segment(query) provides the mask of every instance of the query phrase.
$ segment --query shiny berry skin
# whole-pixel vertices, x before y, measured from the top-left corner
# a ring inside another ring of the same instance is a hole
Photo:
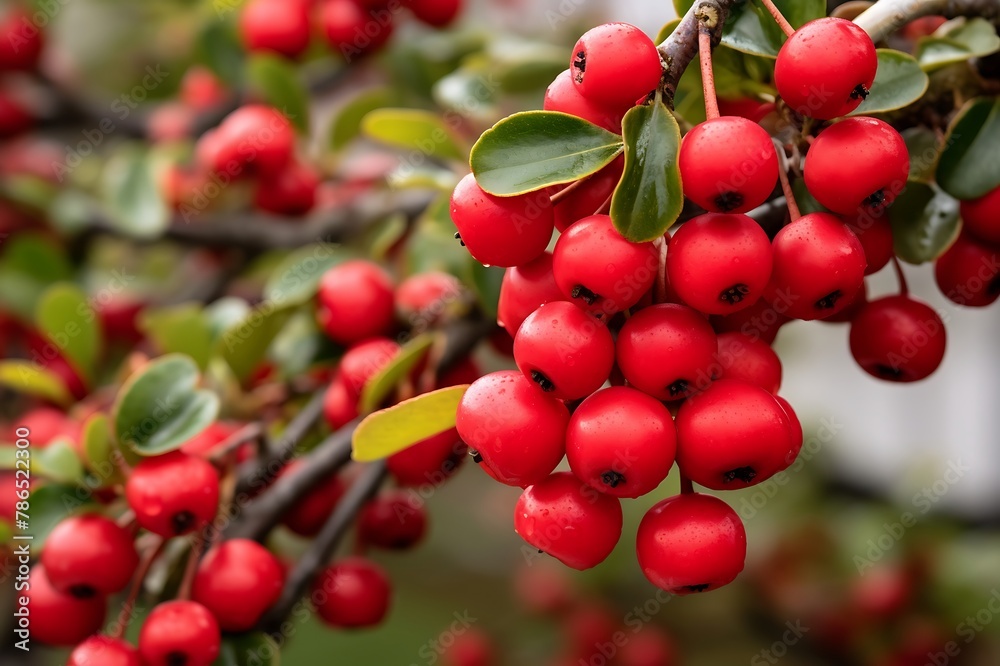
[[[894,242],[891,223],[884,211],[863,211],[859,214],[848,216],[845,220],[851,230],[855,233],[862,245],[867,263],[865,274],[870,275],[879,271],[887,265],[894,255]]]
[[[453,428],[445,432],[430,437],[388,457],[387,462],[388,471],[399,485],[413,487],[436,486],[441,484],[455,473],[467,456],[468,448],[458,435],[457,430]]]
[[[462,309],[465,292],[461,283],[456,277],[450,274],[436,271],[431,271],[407,277],[396,289],[394,297],[397,310],[413,328],[424,330]]]
[[[608,23],[595,27],[583,34],[574,47],[570,65],[573,81],[583,96],[606,105],[633,103],[657,87],[662,75],[662,66],[659,53],[653,41],[637,27],[626,23]]]
[[[608,215],[594,215],[575,222],[558,238],[553,255],[553,270],[556,281],[566,299],[594,314],[614,314],[635,305],[652,286],[656,276],[658,261],[657,251],[652,243],[633,243],[622,237],[614,227]]]
[[[55,589],[49,581],[43,564],[37,564],[31,570],[28,577],[29,588],[19,593],[28,598],[31,622],[30,628],[32,639],[48,645],[69,647],[77,644],[100,630],[104,623],[107,610],[107,601],[105,596],[99,594],[81,598],[62,593]]]
[[[611,196],[621,180],[624,168],[624,155],[621,155],[608,165],[587,179],[586,183],[560,200],[554,206],[554,217],[557,230],[563,232],[573,223],[598,211]],[[550,188],[550,194],[554,194],[567,186],[563,185]]]
[[[348,350],[341,359],[339,373],[340,378],[352,396],[360,396],[367,382],[384,369],[400,351],[399,344],[387,338],[373,338],[364,342],[359,343]]]
[[[310,35],[309,0],[251,0],[243,9],[240,18],[240,31],[243,42],[247,49],[254,52],[271,51],[294,59],[304,52],[309,44]]]
[[[485,376],[473,383],[462,398],[457,411],[456,426],[460,436],[472,450],[476,451],[497,480],[508,485],[526,486],[538,482],[547,477],[561,460],[565,452],[565,434],[570,412],[561,402],[542,392],[518,371],[499,371]]]
[[[451,217],[461,237],[461,241],[476,260],[485,265],[506,267],[522,265],[535,259],[544,252],[551,238],[554,227],[552,208],[548,195],[541,191],[510,197],[497,197],[487,193],[478,186],[473,175],[469,174],[462,179],[456,187],[451,198]]]
[[[309,212],[315,205],[317,189],[320,181],[318,173],[310,166],[299,163],[293,163],[273,178],[266,178],[258,181],[254,199],[255,206],[261,210],[278,215],[289,216],[301,216]]]
[[[763,295],[772,271],[772,257],[770,240],[759,224],[747,216],[738,214],[704,214],[681,225],[669,240],[666,267],[671,287],[684,302],[699,311],[708,314],[729,314],[751,306]]]
[[[778,157],[770,135],[759,125],[742,117],[724,116],[701,123],[684,136],[679,154],[678,163],[681,172],[685,197],[710,212],[745,213],[757,207],[767,200],[774,189],[778,179]]]
[[[129,584],[139,560],[131,534],[112,520],[96,514],[68,517],[58,524],[46,540],[41,559],[49,581],[58,591],[80,597],[87,597],[97,594],[107,595],[121,591]]]
[[[384,20],[387,16],[392,19],[388,12],[367,11],[357,0],[321,0],[317,4],[315,14],[318,31],[325,39],[332,50],[339,53],[348,63],[377,51],[388,42],[394,31],[394,23],[390,20]],[[380,14],[381,21],[374,14]]]
[[[1000,244],[1000,186],[978,199],[960,202],[960,213],[964,229],[971,234],[988,243]]]
[[[501,285],[498,303],[498,324],[506,330],[512,338],[516,334],[522,322],[541,305],[549,302],[565,300],[556,282],[553,271],[553,259],[551,253],[545,252],[534,260],[524,265],[508,268],[505,272]]]
[[[578,87],[574,84],[571,71],[566,69],[556,77],[546,90],[542,108],[547,111],[561,112],[580,118],[609,131],[618,134],[622,134],[622,120],[625,114],[634,104],[634,99],[623,105],[607,105],[598,100],[588,99],[581,94]]]
[[[1000,246],[987,244],[967,233],[963,233],[946,252],[937,259],[935,265],[935,279],[940,290],[950,300],[958,304],[973,307],[984,307],[996,302],[1000,295]]]
[[[251,630],[262,616],[280,597],[285,575],[281,562],[268,550],[256,542],[248,539],[233,539],[224,542],[212,549],[199,564],[194,579],[192,589],[192,600],[201,604],[210,611],[223,631],[235,632]]]
[[[738,514],[723,501],[709,495],[691,493],[671,497],[655,505],[645,514],[638,528],[636,544],[639,565],[647,579],[661,589],[680,595],[713,590],[732,582],[744,568],[747,546],[745,528]]]
[[[857,214],[859,210],[878,210],[890,205],[905,187],[909,172],[909,155],[904,140],[897,131],[883,121],[866,117],[852,117],[838,122],[822,131],[809,149],[804,170],[804,179],[809,191],[821,205],[834,212],[846,215]]]
[[[328,625],[339,628],[364,628],[379,624],[387,614],[391,599],[391,587],[389,579],[381,567],[366,559],[355,557],[342,559],[320,572],[315,583],[311,599],[321,620]]]
[[[66,666],[143,666],[138,651],[126,641],[99,635],[86,639],[73,650],[68,659]]]
[[[323,410],[324,419],[331,431],[336,431],[359,416],[358,404],[358,396],[348,388],[339,373],[333,378],[324,395]]]
[[[724,379],[713,383],[706,391],[690,398],[680,407],[675,422],[678,437],[677,462],[682,474],[697,484],[716,490],[740,489],[761,483],[783,468],[792,435],[792,425],[782,406],[765,389],[736,379]]]
[[[422,22],[433,27],[442,28],[453,22],[462,11],[465,0],[409,0],[407,5],[416,18]]]
[[[662,401],[680,400],[708,386],[712,380],[712,368],[715,363],[718,346],[715,333],[707,320],[691,308],[674,304],[663,304],[644,308],[628,319],[619,334],[616,345],[616,354],[618,366],[631,386]]]
[[[867,97],[875,78],[878,64],[875,46],[867,33],[853,22],[833,17],[811,21],[798,29],[780,49],[775,66],[775,81],[779,94],[787,105],[802,115],[827,120],[845,115],[856,109]]]
[[[775,399],[784,410],[789,420],[791,427],[791,433],[790,444],[787,452],[782,470],[786,469],[794,463],[800,452],[804,442],[804,432],[800,421],[792,406],[785,398],[775,395]]]
[[[567,471],[554,474],[526,488],[516,503],[514,514],[515,530],[527,543],[577,570],[586,570],[604,561],[618,543],[622,532],[623,516],[620,499],[598,492]]]
[[[333,341],[343,345],[348,345],[370,338],[388,333],[392,328],[395,320],[393,286],[390,276],[378,265],[364,260],[350,260],[327,271],[320,280],[317,296],[317,319],[322,329]]]
[[[295,146],[295,133],[289,120],[278,110],[264,105],[251,104],[241,107],[227,116],[214,132],[204,135],[198,142],[198,157],[205,167],[218,173],[222,173],[237,177],[243,175],[255,175],[263,177],[272,177],[280,173],[291,161]]]
[[[568,302],[560,301],[542,305],[521,324],[514,341],[514,358],[521,372],[543,391],[560,400],[573,400],[585,397],[597,390],[607,379],[614,363],[615,346],[610,332],[605,324]]]
[[[44,45],[44,39],[42,31],[26,8],[7,5],[0,19],[0,71],[30,71],[37,67]],[[52,17],[46,15],[47,20]]]
[[[407,550],[418,544],[425,536],[427,529],[427,514],[423,504],[416,494],[399,490],[384,492],[365,505],[358,516],[358,534],[360,543],[389,550]]]
[[[217,511],[219,499],[219,477],[213,465],[201,458],[175,451],[164,455],[145,459],[134,468],[125,485],[125,496],[140,526],[165,538],[186,534],[213,520]]]
[[[574,475],[597,490],[617,497],[638,498],[654,490],[666,477],[674,463],[676,450],[676,433],[670,412],[657,400],[635,389],[623,387],[609,387],[596,392],[581,403],[571,417],[566,436],[568,461]]]
[[[872,376],[888,381],[901,382],[912,382],[927,378],[941,365],[946,347],[946,332],[944,324],[939,315],[929,306],[905,296],[891,296],[869,302],[852,321],[850,333],[850,346],[852,354],[860,366]]]
[[[308,493],[287,512],[282,516],[282,523],[289,529],[300,536],[309,537],[315,536],[320,531],[346,490],[344,483],[337,475],[331,475]],[[289,473],[304,462],[297,460],[287,466],[281,475]]]
[[[154,608],[144,622],[139,635],[138,647],[144,666],[175,666],[180,663],[186,666],[210,666],[219,655],[221,644],[220,627],[212,613],[204,606],[194,601],[180,601],[163,602]]]
[[[790,302],[786,314],[793,318],[805,320],[823,319],[835,315],[848,306],[862,287],[867,264],[862,244],[846,224],[838,217],[823,212],[806,215],[784,227],[777,235],[772,244],[774,262],[769,292],[787,294]]]
[[[772,394],[776,394],[780,387],[782,378],[782,367],[779,357],[769,345],[759,339],[755,339],[738,332],[731,332],[718,335],[717,379],[735,379],[759,386]]]

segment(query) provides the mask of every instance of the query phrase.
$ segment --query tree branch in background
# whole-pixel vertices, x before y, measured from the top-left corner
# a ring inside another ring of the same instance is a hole
[[[949,18],[962,17],[981,17],[1000,25],[1000,3],[995,0],[881,0],[855,19],[855,22],[869,34],[875,42],[883,41],[887,36],[915,19],[931,15],[943,15]]]

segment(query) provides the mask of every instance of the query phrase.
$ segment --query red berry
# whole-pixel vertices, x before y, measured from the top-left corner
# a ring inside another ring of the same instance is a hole
[[[718,379],[735,379],[759,386],[773,395],[779,390],[782,377],[782,366],[779,357],[769,345],[759,339],[755,339],[738,332],[731,332],[718,335],[718,360],[716,368],[719,370]]]
[[[772,257],[770,240],[759,224],[745,215],[733,214],[705,214],[697,217],[681,225],[669,240],[666,267],[671,287],[685,303],[705,314],[727,314],[752,306],[764,292],[772,272]]]
[[[1000,186],[990,192],[977,199],[960,202],[960,212],[964,229],[971,234],[988,243],[1000,244]]]
[[[565,298],[592,313],[610,315],[635,305],[652,286],[657,273],[658,253],[653,243],[633,243],[622,237],[614,227],[608,215],[594,215],[576,222],[559,237],[553,253],[553,269],[556,281]]]
[[[143,666],[138,651],[125,641],[105,636],[94,636],[83,641],[73,650],[68,659],[67,666]]]
[[[193,583],[192,592],[193,601],[200,603],[212,613],[222,630],[231,632],[248,631],[256,624],[265,611],[277,601],[281,593],[285,572],[279,560],[268,550],[256,542],[246,539],[233,539],[213,548],[199,564]]]
[[[449,631],[443,634],[439,640],[443,650],[441,657],[441,666],[495,666],[497,662],[495,657],[496,649],[490,637],[474,628],[468,628],[459,633]]]
[[[320,181],[319,174],[311,167],[301,163],[294,162],[273,178],[262,179],[258,182],[254,200],[255,205],[261,210],[280,215],[291,216],[301,216],[309,212],[315,204],[317,189]]]
[[[220,421],[212,424],[200,433],[186,442],[180,449],[185,454],[207,458],[216,453],[218,445],[224,442],[242,428],[243,424],[236,422],[226,422]]]
[[[337,51],[348,62],[377,51],[388,42],[392,35],[394,27],[391,14],[385,9],[370,11],[354,0],[321,0],[316,9],[316,22],[322,35],[326,40],[331,49]]]
[[[765,118],[776,111],[776,106],[774,102],[763,102],[757,99],[751,98],[734,98],[728,99],[719,97],[718,102],[720,111],[722,116],[736,116],[744,118],[756,123],[760,123]]]
[[[28,589],[21,591],[21,595],[27,597],[30,611],[30,624],[31,638],[45,644],[56,646],[73,646],[100,630],[104,622],[107,610],[107,601],[104,595],[98,594],[83,598],[62,593],[55,589],[48,580],[44,565],[37,563],[31,570],[28,577]]]
[[[680,595],[713,590],[732,582],[744,567],[747,547],[745,529],[739,515],[723,501],[708,495],[691,493],[680,495],[663,500],[648,511],[639,525],[637,536],[637,555],[640,566],[647,579],[661,589]]]
[[[682,474],[700,485],[716,490],[729,490],[747,487],[763,482],[785,467],[784,463],[793,434],[791,422],[783,408],[770,393],[758,386],[734,379],[724,379],[714,383],[705,391],[688,399],[680,408],[675,421],[677,432],[677,462]]]
[[[17,426],[28,429],[30,439],[33,445],[43,448],[57,439],[61,438],[75,440],[79,435],[79,426],[75,425],[63,412],[55,408],[42,406],[33,409],[22,416],[19,420]]]
[[[616,134],[622,134],[622,120],[625,114],[634,104],[634,99],[622,105],[611,105],[584,97],[574,83],[571,71],[566,69],[556,77],[546,90],[543,103],[543,110],[565,113],[582,119]]]
[[[938,287],[945,296],[955,303],[972,307],[984,307],[996,302],[1000,295],[1000,247],[984,243],[964,232],[947,251],[937,259],[935,266],[935,276]]]
[[[905,296],[890,296],[868,303],[852,322],[850,333],[850,345],[852,354],[860,366],[872,376],[889,381],[910,382],[921,380],[932,374],[940,365],[946,349],[946,332],[943,320],[931,307]]]
[[[856,109],[867,97],[875,78],[878,62],[875,47],[869,35],[855,23],[839,18],[830,17],[810,21],[797,30],[780,49],[775,67],[775,81],[779,94],[787,105],[802,115],[827,120],[845,115]]]
[[[607,23],[591,29],[582,36],[574,47],[570,65],[574,83],[586,98],[608,105],[633,103],[650,92],[659,84],[662,74],[662,66],[659,52],[653,41],[638,28],[627,23]]]
[[[180,84],[179,97],[182,103],[196,110],[207,110],[224,102],[227,96],[226,90],[219,78],[208,68],[200,66],[192,66],[184,75]]]
[[[377,625],[383,620],[389,609],[391,593],[390,581],[382,569],[371,561],[356,557],[344,558],[319,573],[311,598],[321,620],[328,625],[339,628],[362,628]]]
[[[478,186],[473,175],[469,174],[462,179],[453,192],[451,199],[451,217],[460,234],[461,241],[475,259],[484,264],[507,267],[525,264],[535,259],[544,252],[551,238],[554,227],[552,208],[548,195],[541,191],[510,197],[497,197],[487,193]]]
[[[800,452],[804,442],[804,433],[799,419],[792,406],[787,400],[780,396],[775,395],[774,398],[783,409],[789,420],[791,432],[790,445],[786,455],[782,470],[786,469],[794,463]]]
[[[320,531],[346,490],[343,481],[335,474],[322,481],[293,506],[282,518],[283,524],[296,534],[306,537],[315,536]],[[290,473],[300,465],[305,464],[300,460],[295,460],[283,470],[282,475]]]
[[[887,265],[894,255],[894,243],[891,224],[885,211],[862,211],[858,214],[847,217],[845,221],[850,229],[855,233],[862,245],[867,263],[865,274],[870,275],[876,273]]]
[[[533,261],[506,270],[501,286],[498,303],[498,324],[502,327],[513,337],[525,319],[541,305],[549,302],[563,300],[563,296],[555,280],[553,269],[553,259],[551,253],[545,252]]]
[[[773,240],[773,271],[770,286],[771,293],[786,293],[790,302],[786,315],[805,320],[823,319],[835,315],[848,306],[862,287],[866,268],[866,260],[862,244],[848,226],[836,216],[824,213],[813,213],[802,217],[782,229]]]
[[[514,356],[520,371],[543,391],[560,400],[573,400],[582,398],[596,391],[607,379],[614,363],[615,346],[610,332],[605,324],[568,302],[560,301],[543,305],[525,320],[517,332],[514,343]]]
[[[203,459],[176,451],[163,455],[146,459],[136,466],[126,482],[125,489],[126,498],[140,526],[165,538],[186,534],[213,520],[217,511],[219,499],[219,479],[215,468]]]
[[[654,490],[666,477],[674,463],[676,448],[676,433],[670,412],[657,400],[637,390],[624,387],[610,387],[593,394],[580,404],[571,417],[566,436],[568,460],[573,473],[580,479],[601,492],[618,497],[638,498]]]
[[[683,139],[678,158],[678,164],[681,172],[685,196],[698,205],[711,212],[745,213],[764,203],[772,193],[778,180],[778,157],[770,135],[759,125],[747,119],[733,116],[725,116],[706,121],[692,129]]]
[[[295,146],[295,133],[288,119],[278,110],[267,106],[251,104],[244,106],[227,116],[215,130],[202,136],[198,143],[196,157],[204,169],[236,178],[245,175],[258,175],[264,177],[272,177],[281,172],[291,161]]]
[[[561,402],[543,393],[519,372],[502,371],[489,374],[473,383],[462,398],[457,411],[456,424],[459,435],[478,454],[497,480],[505,484],[525,486],[538,482],[547,477],[561,460],[565,452],[565,434],[570,412]]]
[[[414,494],[402,491],[388,491],[375,498],[364,507],[358,516],[358,535],[361,543],[389,550],[406,550],[418,544],[427,532],[427,514],[423,506]]]
[[[707,320],[692,309],[682,305],[662,304],[645,308],[631,317],[622,328],[618,336],[616,353],[618,365],[630,385],[662,401],[678,400],[708,386],[712,380],[712,370],[718,350],[716,336]]]
[[[436,486],[441,484],[457,471],[467,455],[468,449],[466,445],[459,437],[457,432],[454,428],[421,441],[387,458],[387,468],[399,485],[415,487],[428,485]]]
[[[339,375],[350,394],[355,396],[359,396],[370,379],[374,377],[389,365],[400,350],[399,344],[387,338],[375,338],[359,343],[352,347],[345,353],[340,362]]]
[[[410,0],[408,6],[417,19],[433,27],[442,28],[453,22],[463,9],[464,0]]]
[[[397,309],[412,327],[419,330],[426,330],[452,313],[458,311],[463,304],[464,291],[461,282],[451,274],[435,271],[431,271],[407,277],[395,290],[395,304]]]
[[[589,177],[584,184],[557,202],[554,206],[555,226],[560,232],[564,232],[569,226],[579,220],[594,214],[605,204],[612,195],[621,180],[624,168],[624,154],[620,156],[595,174]],[[550,189],[550,194],[554,194],[567,186],[556,186]]]
[[[323,411],[325,420],[331,431],[336,431],[359,416],[357,404],[359,397],[348,388],[342,377],[338,374],[331,382],[324,396]]]
[[[99,515],[91,514],[67,518],[58,524],[46,540],[41,559],[46,571],[49,582],[59,591],[79,597],[88,597],[96,594],[107,595],[121,591],[129,584],[139,560],[131,534],[112,520]]]
[[[174,666],[179,663],[188,666],[210,666],[219,655],[221,644],[220,627],[212,613],[204,606],[192,601],[170,601],[157,605],[146,619],[139,634],[138,647],[144,666]]]
[[[623,522],[620,500],[612,496],[600,493],[567,472],[560,472],[552,475],[525,489],[515,507],[515,530],[526,542],[574,569],[581,570],[592,568],[606,559],[620,539]]]
[[[296,58],[308,48],[310,36],[310,21],[309,16],[310,0],[252,0],[244,6],[240,19],[240,29],[243,42],[250,51],[272,51],[291,58]]]
[[[12,137],[31,129],[35,121],[35,116],[33,112],[16,90],[12,91],[8,90],[6,85],[0,88],[0,137]]]
[[[321,327],[332,340],[344,346],[387,333],[392,329],[394,321],[393,285],[390,277],[382,268],[371,262],[363,260],[351,260],[330,269],[323,276],[319,285],[317,297],[317,318]]]
[[[26,71],[35,69],[39,61],[44,44],[43,33],[26,9],[16,7],[12,8],[6,7],[4,13],[0,19],[0,71],[22,70]],[[46,21],[52,17],[45,15]]]
[[[904,141],[897,131],[883,121],[866,117],[852,117],[836,123],[821,132],[809,150],[804,171],[805,182],[809,191],[821,205],[832,211],[846,215],[856,214],[861,209],[878,210],[891,204],[905,187],[909,172],[909,155]]]
[[[654,626],[647,625],[639,629],[635,629],[639,632],[629,638],[628,642],[623,645],[617,657],[619,666],[676,666],[678,662],[677,649],[670,637]]]

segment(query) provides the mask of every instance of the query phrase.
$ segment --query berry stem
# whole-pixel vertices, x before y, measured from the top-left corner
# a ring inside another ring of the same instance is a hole
[[[153,565],[165,549],[168,539],[157,538],[156,542],[148,549],[135,572],[130,589],[116,621],[108,633],[109,637],[119,639],[123,636],[132,618],[136,601],[141,591],[145,579]]]
[[[794,195],[788,175],[788,160],[783,148],[775,141],[775,148],[779,158],[779,177],[789,213],[790,218],[792,222],[796,221],[802,216]]]
[[[777,24],[786,35],[790,37],[795,31],[795,30],[782,14],[772,0],[761,0],[762,3],[772,16]]]
[[[718,118],[720,114],[712,64],[712,37],[711,30],[703,21],[699,27],[699,53],[705,103],[706,117],[708,121]]]
[[[211,456],[210,460],[214,463],[218,464],[225,460],[227,457],[245,444],[262,438],[264,433],[263,426],[259,423],[249,423],[237,431],[221,442]]]
[[[207,529],[203,531],[195,534],[191,541],[191,546],[183,577],[177,593],[177,600],[190,600],[193,582],[207,539]]]
[[[612,192],[598,210],[594,213],[595,215],[606,214],[609,212],[614,194],[614,192]]]
[[[907,280],[900,261],[897,256],[893,256],[892,259],[899,284],[900,295],[905,297],[909,295],[909,289]]]
[[[693,482],[687,477],[682,474],[680,477],[680,488],[681,494],[693,494],[694,492]]]
[[[550,201],[553,206],[558,204],[586,183],[594,174],[590,174],[575,181],[551,196]]]

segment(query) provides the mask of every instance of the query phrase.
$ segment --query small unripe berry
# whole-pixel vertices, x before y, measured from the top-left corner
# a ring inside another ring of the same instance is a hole
[[[174,666],[179,663],[188,666],[211,666],[219,654],[221,646],[220,627],[212,613],[202,605],[196,602],[179,600],[161,603],[152,610],[143,625],[139,635],[138,647],[144,666]]]
[[[605,105],[633,103],[650,92],[659,84],[663,72],[659,53],[653,41],[638,28],[626,23],[607,23],[591,29],[580,38],[574,48],[570,63],[573,80],[583,96]]]
[[[57,589],[64,593],[83,598],[97,594],[106,595],[121,591],[128,585],[139,561],[131,534],[112,520],[99,515],[92,514],[70,517],[59,523],[46,540],[41,559],[49,581]]]
[[[193,581],[192,599],[207,608],[217,620],[222,630],[234,632],[247,631],[254,627],[265,611],[275,603],[280,596],[284,580],[284,570],[278,559],[268,550],[254,541],[247,539],[234,539],[224,542],[210,551],[199,564]]]
[[[852,322],[850,333],[850,345],[853,356],[860,366],[871,375],[880,379],[897,382],[911,382],[923,379],[932,374],[940,365],[946,349],[946,329],[940,317],[931,307],[905,296],[890,296],[868,303]]]
[[[321,620],[332,627],[349,629],[370,627],[378,624],[383,620],[389,609],[391,597],[390,581],[381,567],[366,559],[350,556],[335,563],[321,572],[317,577],[311,599]]]
[[[201,458],[175,451],[161,456],[145,459],[136,466],[126,482],[125,496],[140,526],[165,538],[186,534],[209,522],[215,517],[219,500],[219,481],[218,474],[212,464]]]
[[[556,282],[553,271],[553,256],[546,252],[534,260],[524,265],[508,268],[502,280],[498,303],[498,324],[514,337],[523,321],[540,306],[548,302],[565,300]]]
[[[984,307],[996,302],[1000,295],[1000,246],[987,244],[964,232],[947,251],[936,260],[935,267],[935,277],[938,287],[945,296],[955,303],[972,307]]]
[[[320,280],[317,296],[317,319],[326,334],[337,343],[347,345],[387,333],[391,330],[395,317],[392,279],[378,264],[363,260],[350,260],[327,271]]]

